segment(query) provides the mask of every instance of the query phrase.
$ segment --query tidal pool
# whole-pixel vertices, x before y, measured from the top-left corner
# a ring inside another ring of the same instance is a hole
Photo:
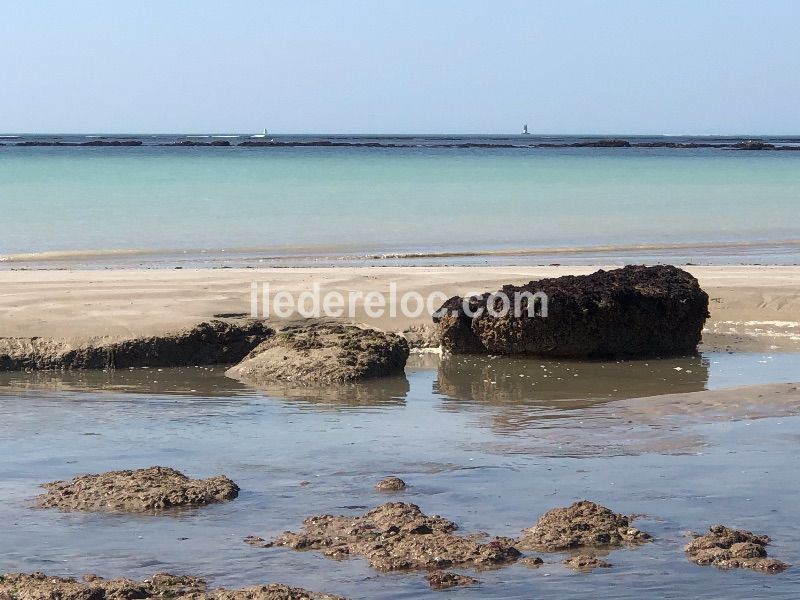
[[[770,556],[800,564],[800,509],[796,500],[800,478],[800,412],[793,406],[771,406],[756,414],[716,407],[712,411],[654,410],[643,397],[734,386],[799,380],[800,354],[709,354],[691,359],[617,362],[559,362],[534,359],[413,357],[404,377],[331,390],[254,390],[222,376],[223,369],[141,369],[108,373],[39,374],[5,373],[0,382],[0,572],[40,570],[52,575],[96,574],[142,578],[161,570],[204,577],[214,585],[237,586],[276,581],[355,598],[420,598],[451,594],[460,598],[640,598],[645,596],[715,598],[796,597],[800,569],[772,576],[743,571],[725,572],[688,563],[682,551],[687,530],[701,531],[718,522],[771,535]],[[460,523],[462,531],[515,536],[548,509],[586,497],[620,512],[642,514],[635,524],[656,538],[640,548],[615,550],[606,558],[614,567],[581,575],[562,566],[563,554],[543,555],[546,565],[533,571],[520,565],[477,573],[481,585],[439,593],[429,589],[422,573],[379,574],[360,559],[331,561],[314,552],[254,548],[241,542],[249,534],[270,538],[287,529],[298,530],[305,516],[322,513],[357,514],[388,500],[408,501]],[[31,508],[40,483],[84,473],[157,465],[173,466],[191,476],[228,475],[243,489],[236,501],[199,509],[152,515],[68,513]],[[400,475],[410,486],[402,493],[375,492],[373,484],[385,474]]]

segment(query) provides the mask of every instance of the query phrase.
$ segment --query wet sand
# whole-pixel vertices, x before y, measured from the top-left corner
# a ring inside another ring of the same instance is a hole
[[[187,327],[220,314],[250,313],[251,282],[268,283],[273,291],[284,290],[298,294],[318,282],[322,293],[335,290],[345,293],[378,291],[388,297],[390,281],[397,284],[398,295],[411,290],[426,295],[436,290],[448,295],[498,289],[503,283],[523,283],[533,279],[571,274],[588,274],[601,267],[371,267],[259,269],[170,269],[62,270],[1,270],[0,277],[3,293],[0,299],[0,336],[28,337],[38,336],[76,341],[92,338],[118,338],[160,334]],[[685,268],[698,278],[702,287],[709,293],[711,316],[704,331],[703,348],[742,351],[800,351],[800,266],[690,266]],[[428,316],[368,318],[361,302],[352,320],[393,332],[430,322]]]

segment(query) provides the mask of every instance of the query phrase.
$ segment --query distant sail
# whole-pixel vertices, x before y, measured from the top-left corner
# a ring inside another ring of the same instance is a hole
[[[266,128],[264,128],[262,134],[256,134],[251,136],[251,137],[256,138],[264,138],[267,136],[268,132]]]
[[[529,135],[528,126],[527,124],[524,124],[522,134],[525,135]]]

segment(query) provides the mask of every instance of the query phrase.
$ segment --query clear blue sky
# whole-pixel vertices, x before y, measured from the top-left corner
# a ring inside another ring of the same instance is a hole
[[[0,72],[0,132],[253,132],[266,127],[273,132],[517,132],[526,121],[536,133],[800,133],[800,2],[793,0],[724,1],[720,0],[260,0],[102,0],[2,0]]]

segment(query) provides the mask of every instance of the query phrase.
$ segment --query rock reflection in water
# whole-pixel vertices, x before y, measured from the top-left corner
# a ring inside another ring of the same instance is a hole
[[[252,390],[245,385],[224,376],[225,366],[120,369],[106,371],[88,370],[58,371],[14,372],[0,373],[0,390],[7,392],[45,390],[49,391],[90,392],[127,392],[139,394],[166,395],[174,395],[211,398],[222,398],[247,395],[252,395]]]
[[[181,396],[193,398],[227,398],[267,396],[279,401],[290,403],[299,407],[303,404],[325,410],[378,407],[403,406],[410,387],[405,375],[371,379],[356,383],[321,386],[298,385],[278,383],[256,388],[226,377],[224,366],[209,367],[117,370],[113,371],[68,371],[0,373],[0,393],[13,394],[21,392],[47,391],[52,392],[117,392],[159,396]]]
[[[387,408],[404,406],[410,386],[405,376],[393,376],[366,380],[358,382],[319,386],[297,385],[278,383],[258,387],[258,391],[284,403],[290,404],[298,408],[308,408],[314,410],[339,410],[373,408]]]
[[[683,452],[695,447],[701,440],[667,436],[658,427],[652,428],[618,414],[614,401],[670,393],[700,391],[707,389],[709,362],[701,357],[661,360],[637,361],[550,361],[526,358],[463,356],[442,358],[433,391],[442,397],[441,410],[452,412],[472,412],[479,417],[479,424],[503,435],[521,435],[532,429],[538,430],[535,439],[525,435],[524,446],[499,445],[491,451],[576,455],[637,453],[658,448],[665,452]],[[608,410],[598,410],[608,404]]]
[[[442,359],[438,368],[438,379],[433,390],[455,402],[475,402],[499,404],[518,404],[555,408],[577,408],[593,406],[600,401],[640,397],[679,392],[701,391],[707,387],[709,362],[701,357],[640,361],[546,361],[541,359],[473,356],[449,356]]]

